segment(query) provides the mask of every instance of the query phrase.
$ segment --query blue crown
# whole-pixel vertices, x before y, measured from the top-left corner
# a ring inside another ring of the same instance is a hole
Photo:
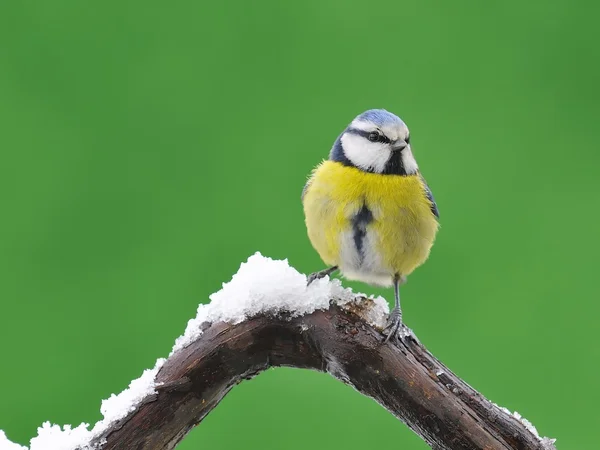
[[[373,110],[368,110],[359,115],[356,119],[361,120],[368,121],[380,127],[388,125],[399,124],[403,124],[403,121],[397,116],[383,109],[371,109]]]

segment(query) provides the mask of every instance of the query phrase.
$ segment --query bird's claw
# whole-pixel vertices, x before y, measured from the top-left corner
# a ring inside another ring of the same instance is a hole
[[[307,278],[307,286],[308,286],[314,281],[317,279],[322,278],[320,277],[319,276],[319,272],[313,272],[315,273],[311,273]]]
[[[330,276],[335,270],[339,270],[337,266],[333,266],[326,269],[316,272],[311,273],[307,278],[307,286],[308,286],[314,281],[318,279],[320,279],[326,276]]]
[[[388,317],[387,326],[383,329],[384,335],[388,329],[389,330],[385,339],[384,343],[388,342],[392,336],[396,337],[400,341],[406,336],[410,334],[410,330],[403,324],[402,319],[402,314],[400,308],[394,308]]]

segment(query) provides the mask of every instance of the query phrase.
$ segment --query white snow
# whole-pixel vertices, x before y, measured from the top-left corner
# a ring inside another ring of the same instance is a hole
[[[499,405],[493,402],[491,402],[492,404],[501,410],[505,413],[509,415],[512,415],[511,411],[506,408]]]
[[[26,450],[26,447],[21,446],[10,441],[7,437],[4,431],[0,430],[0,450]]]
[[[518,420],[533,434],[539,439],[541,439],[540,435],[539,435],[537,430],[533,424],[529,421],[523,417],[516,411],[511,414]]]
[[[339,280],[326,277],[315,281],[306,287],[307,277],[289,265],[287,260],[274,260],[257,253],[248,259],[247,263],[242,263],[239,270],[228,283],[224,283],[222,289],[210,296],[211,303],[199,305],[196,318],[189,321],[184,335],[177,339],[172,354],[195,340],[202,334],[201,325],[205,322],[211,323],[223,321],[235,324],[260,313],[278,314],[285,313],[290,317],[296,317],[314,312],[320,309],[329,309],[331,298],[339,305],[346,305],[365,295],[353,293],[351,289],[343,288]],[[374,326],[383,327],[390,307],[384,298],[373,298],[373,305],[362,313],[363,319]]]
[[[313,282],[310,286],[306,287],[307,277],[288,265],[287,260],[274,260],[256,253],[243,263],[230,282],[223,284],[223,288],[210,296],[211,303],[199,305],[196,318],[189,321],[184,334],[176,340],[171,354],[192,342],[202,334],[201,325],[206,322],[211,323],[221,321],[238,323],[249,317],[262,313],[277,315],[283,313],[288,317],[296,317],[329,308],[331,300],[342,306],[361,301],[365,294],[354,294],[351,289],[343,288],[339,280],[331,280],[327,277]],[[60,426],[45,422],[38,430],[38,435],[31,439],[29,448],[10,442],[0,429],[0,450],[75,450],[92,450],[89,443],[114,423],[136,409],[145,397],[156,392],[155,376],[165,360],[158,359],[153,369],[146,369],[140,378],[132,381],[127,389],[102,401],[101,410],[104,418],[89,429],[89,424],[83,423],[74,428],[69,425]],[[361,317],[373,326],[383,328],[389,311],[388,303],[382,297],[372,298],[369,306],[360,308]]]
[[[535,436],[547,446],[546,448],[553,448],[553,445],[557,439],[545,437],[542,438],[539,434],[535,426],[528,420],[522,416],[516,411],[512,415],[518,420]]]
[[[90,431],[88,423],[82,423],[74,428],[69,425],[61,426],[45,422],[38,429],[38,435],[30,440],[30,447],[24,447],[10,442],[0,429],[0,450],[72,450],[76,448],[91,449],[89,442],[103,432],[116,421],[123,418],[137,407],[143,398],[155,392],[156,385],[154,381],[156,374],[165,361],[164,359],[158,359],[153,369],[146,369],[140,378],[133,380],[126,389],[117,395],[112,394],[110,398],[102,401],[101,412],[104,416]]]
[[[153,369],[146,369],[140,377],[132,381],[127,389],[117,395],[113,394],[107,399],[102,401],[100,410],[104,417],[102,421],[99,422],[95,425],[94,430],[99,429],[103,430],[107,428],[108,424],[120,420],[135,409],[138,404],[147,396],[155,393],[155,385],[154,380],[157,373],[166,360],[162,358],[157,360]]]
[[[495,406],[507,414],[510,415],[522,423],[528,431],[532,433],[535,437],[543,443],[545,448],[549,450],[554,450],[555,448],[554,444],[557,439],[545,437],[542,438],[539,434],[535,426],[528,420],[522,416],[516,411],[512,413],[506,408],[498,405],[497,403],[490,402]]]
[[[31,439],[30,446],[30,450],[40,450],[44,449],[53,450],[68,450],[76,448],[79,446],[85,447],[90,441],[92,437],[92,433],[88,428],[89,424],[83,423],[74,428],[68,425],[61,426],[44,422],[42,426],[38,428],[38,436]]]

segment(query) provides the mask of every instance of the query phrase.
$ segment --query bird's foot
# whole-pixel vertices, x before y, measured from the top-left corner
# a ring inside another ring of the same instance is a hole
[[[338,269],[337,265],[317,272],[311,273],[307,278],[307,286],[311,284],[315,280],[323,278],[323,277],[331,275],[331,273]]]
[[[405,337],[411,334],[411,331],[403,324],[402,317],[402,313],[399,307],[395,307],[390,314],[388,318],[387,324],[383,331],[385,335],[387,329],[387,335],[383,343],[387,343],[390,339],[393,336],[401,341]]]

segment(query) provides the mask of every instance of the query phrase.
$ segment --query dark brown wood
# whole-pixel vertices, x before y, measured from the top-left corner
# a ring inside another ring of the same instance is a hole
[[[157,382],[162,383],[157,393],[144,401],[139,408],[98,438],[102,450],[146,450],[173,449],[221,400],[235,385],[273,366],[290,366],[327,372],[365,395],[373,398],[418,434],[434,449],[505,450],[550,450],[556,447],[549,441],[541,441],[526,429],[522,423],[490,402],[456,376],[421,345],[414,336],[407,336],[403,341],[384,344],[381,332],[368,325],[354,312],[334,306],[327,310],[292,319],[258,316],[236,325],[217,323],[207,326],[200,338],[168,359],[157,375]]]

